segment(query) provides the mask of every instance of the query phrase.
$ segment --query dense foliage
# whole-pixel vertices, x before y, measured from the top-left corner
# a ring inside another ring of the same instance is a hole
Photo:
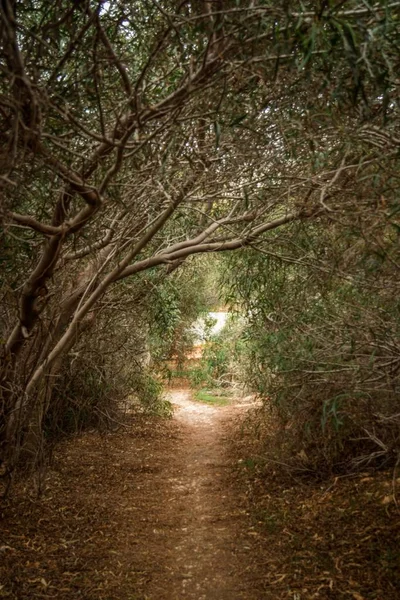
[[[281,245],[282,258],[270,257],[255,251],[230,258],[230,265],[234,278],[230,283],[235,296],[239,296],[248,316],[244,337],[246,352],[242,357],[246,370],[246,381],[264,401],[265,408],[280,419],[277,437],[286,461],[289,457],[301,469],[317,471],[333,468],[362,468],[368,465],[380,466],[397,462],[400,449],[400,419],[399,240],[397,198],[380,214],[374,214],[372,225],[363,220],[331,223],[327,229],[312,227],[294,233],[294,238]]]
[[[128,326],[135,340],[151,335],[169,345],[182,313],[175,283],[164,283],[194,254],[256,248],[276,262],[274,281],[282,279],[280,298],[311,320],[310,297],[297,278],[318,278],[308,266],[316,262],[324,277],[332,274],[331,291],[318,292],[340,323],[346,318],[344,304],[363,303],[373,289],[358,282],[380,260],[380,287],[392,286],[396,266],[399,123],[398,2],[332,2],[225,2],[81,1],[72,3],[65,0],[22,2],[3,0],[0,9],[1,45],[0,101],[2,220],[1,326],[2,346],[0,435],[2,456],[11,470],[22,452],[31,459],[40,456],[47,414],[57,413],[56,398],[64,397],[64,374],[79,382],[71,368],[86,370],[89,355],[110,345],[101,339],[101,325],[108,322],[117,346],[124,346]],[[260,273],[250,271],[245,285],[236,287],[259,310],[259,303],[251,299]],[[391,287],[381,302],[375,299],[365,311],[392,310]],[[347,269],[351,255],[366,262],[351,274]],[[341,389],[327,393],[327,413],[331,410]],[[332,282],[344,277],[355,282],[353,291]],[[187,318],[198,310],[192,296],[187,305]],[[362,342],[370,348],[376,332]],[[309,236],[318,242],[304,247]],[[102,356],[94,370],[104,368]],[[135,304],[132,322],[130,298]],[[284,272],[281,261],[292,266]]]

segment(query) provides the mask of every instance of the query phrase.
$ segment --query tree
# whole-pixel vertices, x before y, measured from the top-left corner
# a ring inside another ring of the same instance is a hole
[[[396,37],[398,32],[397,3],[383,3],[373,7],[355,2],[336,5],[325,1],[316,9],[290,2],[279,8],[273,3],[201,2],[97,2],[93,0],[19,3],[6,0],[1,5],[2,52],[5,66],[1,76],[1,130],[5,142],[1,172],[4,236],[7,245],[4,293],[13,306],[4,308],[3,405],[1,428],[7,455],[18,447],[22,437],[35,449],[41,438],[42,422],[52,398],[52,386],[63,360],[86,329],[95,325],[97,304],[113,286],[144,271],[160,267],[168,274],[184,263],[187,256],[209,252],[229,251],[268,241],[269,232],[287,227],[295,221],[341,213],[354,205],[344,191],[352,174],[381,161],[381,143],[388,149],[387,163],[395,160],[397,144]]]

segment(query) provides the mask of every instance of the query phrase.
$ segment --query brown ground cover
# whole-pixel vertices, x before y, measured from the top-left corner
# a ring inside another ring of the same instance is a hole
[[[153,577],[164,576],[165,567],[160,561],[160,535],[155,533],[160,517],[160,497],[163,493],[165,458],[180,442],[179,430],[175,423],[142,419],[126,431],[103,436],[93,433],[65,442],[58,449],[51,468],[46,475],[46,489],[38,500],[33,489],[28,498],[22,485],[17,486],[10,501],[3,508],[1,530],[2,561],[0,568],[0,597],[24,599],[35,598],[83,598],[87,599],[138,598]]]
[[[393,600],[400,597],[399,540],[399,512],[393,495],[392,472],[361,475],[321,482],[287,479],[262,465],[262,457],[250,434],[231,436],[247,408],[243,405],[216,407],[192,402],[187,391],[174,389],[172,398],[177,407],[176,417],[171,421],[149,418],[135,419],[127,429],[101,436],[89,433],[61,444],[45,477],[45,490],[40,498],[24,484],[16,484],[12,498],[2,504],[0,530],[0,597],[18,599],[44,598],[102,600],[215,600],[308,599]]]
[[[0,535],[0,597],[20,599],[41,598],[111,600],[202,598],[212,599],[253,598],[252,591],[244,588],[242,575],[250,548],[237,543],[241,532],[246,529],[247,517],[237,503],[229,484],[232,462],[226,450],[225,424],[235,407],[217,408],[189,401],[189,392],[176,390],[171,392],[178,409],[175,420],[142,419],[134,421],[128,429],[109,435],[87,434],[68,441],[59,446],[51,468],[47,473],[44,494],[39,498],[22,484],[16,486],[12,498],[3,505]]]
[[[280,466],[268,463],[268,449],[256,441],[252,431],[242,427],[240,436],[236,435],[232,450],[240,460],[236,483],[241,491],[246,487],[244,505],[252,520],[255,544],[253,549],[254,557],[248,576],[261,598],[304,600],[398,600],[400,596],[400,504],[400,479],[393,479],[393,470],[361,473],[319,480],[291,475]]]

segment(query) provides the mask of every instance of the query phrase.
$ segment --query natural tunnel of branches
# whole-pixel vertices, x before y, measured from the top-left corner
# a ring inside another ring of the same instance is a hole
[[[230,256],[225,274],[258,324],[284,336],[285,353],[301,341],[293,342],[296,326],[306,338],[318,327],[304,308],[319,297],[314,309],[326,329],[319,329],[313,355],[285,367],[298,397],[309,394],[304,385],[304,371],[310,372],[310,361],[323,361],[325,376],[312,366],[309,386],[336,387],[328,378],[328,354],[350,357],[352,377],[324,403],[326,422],[339,410],[331,398],[346,392],[348,398],[363,395],[363,410],[370,410],[377,382],[386,403],[398,394],[399,350],[398,323],[398,216],[399,106],[398,3],[328,2],[287,3],[202,1],[162,2],[40,1],[22,2],[4,0],[1,5],[0,129],[3,143],[0,157],[2,205],[1,304],[2,351],[0,432],[2,459],[10,472],[20,460],[41,461],[46,423],[63,408],[60,391],[67,374],[84,369],[88,357],[97,351],[98,381],[103,381],[102,364],[110,344],[104,332],[114,331],[121,348],[135,358],[136,380],[143,386],[147,331],[153,319],[154,290],[161,298],[168,281],[182,271],[197,277],[194,256],[217,252]],[[379,418],[393,429],[395,410],[393,405]],[[266,380],[261,367],[252,377],[261,394]],[[257,363],[274,361],[259,341]],[[285,400],[285,419],[294,411],[293,394]],[[126,373],[113,366],[114,377],[126,378]],[[390,338],[385,329],[385,314],[390,316]],[[335,374],[336,381],[348,374],[345,367]],[[280,379],[273,377],[273,388],[280,393]],[[361,323],[354,337],[348,332]]]

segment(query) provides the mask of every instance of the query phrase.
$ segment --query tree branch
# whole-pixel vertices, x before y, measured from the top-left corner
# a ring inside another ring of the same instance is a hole
[[[177,260],[182,260],[193,254],[214,252],[231,251],[249,245],[258,237],[264,233],[301,218],[301,211],[297,211],[258,227],[251,230],[249,234],[244,237],[239,237],[225,241],[204,243],[197,243],[201,235],[186,242],[170,247],[182,246],[174,250],[167,249],[161,253],[138,262],[133,265],[127,267],[119,273],[114,281],[120,280],[142,271],[164,264],[170,264]]]
[[[34,218],[26,215],[22,215],[13,212],[9,212],[8,215],[12,221],[36,231],[45,235],[58,235],[62,231],[62,227],[60,226],[57,227],[55,226],[45,224],[38,221]]]

